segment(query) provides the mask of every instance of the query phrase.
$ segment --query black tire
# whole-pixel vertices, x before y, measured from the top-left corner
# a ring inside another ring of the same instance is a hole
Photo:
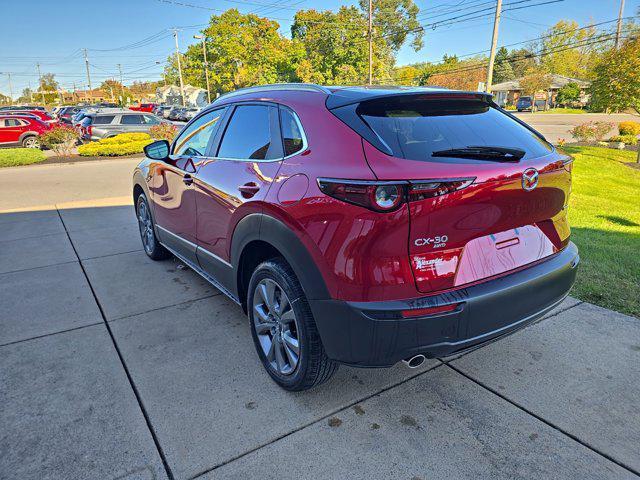
[[[335,373],[339,365],[327,357],[310,308],[300,284],[292,269],[284,259],[276,257],[260,264],[253,273],[249,285],[247,299],[247,310],[254,344],[259,357],[265,369],[274,381],[282,388],[289,391],[301,391],[309,389],[326,381]],[[286,375],[282,373],[268,360],[257,333],[256,320],[257,313],[254,307],[254,300],[257,295],[262,295],[256,289],[264,282],[274,281],[285,294],[295,316],[294,318],[299,349],[298,362],[294,369]]]
[[[157,261],[170,258],[173,255],[159,243],[156,236],[155,226],[149,205],[145,195],[143,193],[138,196],[136,204],[136,215],[138,220],[139,230],[144,251],[152,259]]]
[[[40,143],[36,135],[29,135],[25,137],[24,137],[22,141],[21,140],[22,147],[27,148],[33,148],[35,149],[40,148]]]

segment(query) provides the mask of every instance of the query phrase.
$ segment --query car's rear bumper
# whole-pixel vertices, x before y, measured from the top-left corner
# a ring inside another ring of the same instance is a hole
[[[525,269],[478,284],[441,294],[406,300],[379,302],[348,302],[337,300],[316,300],[310,302],[323,343],[329,357],[339,362],[355,366],[370,367],[390,366],[401,360],[420,353],[429,358],[449,356],[510,334],[538,319],[560,303],[568,294],[575,280],[579,257],[577,247],[571,242],[566,248],[546,260]],[[412,309],[421,309],[452,304],[459,304],[453,312],[422,317],[401,318],[400,312]]]

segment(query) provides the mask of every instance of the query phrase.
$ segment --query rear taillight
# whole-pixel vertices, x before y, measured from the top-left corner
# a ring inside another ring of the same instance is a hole
[[[468,187],[474,180],[474,178],[466,178],[464,179],[453,179],[431,180],[420,182],[412,182],[408,187],[408,197],[409,201],[415,201],[444,195]]]
[[[396,210],[404,201],[404,185],[400,183],[386,182],[364,181],[333,179],[318,179],[318,184],[321,191],[327,195],[346,202],[364,207],[379,212],[390,212]]]
[[[93,128],[92,126],[88,126],[86,130],[87,130],[87,134],[90,135],[92,135],[92,128]]]
[[[475,178],[453,179],[443,179],[412,181],[373,181],[318,178],[318,184],[321,191],[327,195],[342,201],[364,207],[377,212],[391,212],[398,209],[405,201],[416,201],[447,194],[464,188],[472,184]]]

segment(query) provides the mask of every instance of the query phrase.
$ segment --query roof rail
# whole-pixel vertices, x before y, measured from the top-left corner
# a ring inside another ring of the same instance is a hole
[[[287,90],[308,91],[321,92],[319,93],[331,94],[331,91],[327,88],[316,84],[306,83],[279,83],[275,84],[269,84],[242,88],[237,90],[220,95],[213,103],[217,102],[221,99],[226,99],[237,96],[252,93]]]

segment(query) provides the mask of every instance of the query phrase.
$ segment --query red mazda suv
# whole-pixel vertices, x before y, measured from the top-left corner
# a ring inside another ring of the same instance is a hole
[[[424,88],[323,87],[309,84],[285,84],[246,88],[222,96],[190,121],[171,144],[160,140],[145,147],[146,157],[133,174],[133,194],[144,250],[155,261],[174,255],[240,305],[248,316],[257,353],[268,374],[285,390],[304,390],[329,379],[340,363],[361,367],[388,367],[402,360],[410,367],[419,366],[425,358],[444,357],[477,347],[528,325],[562,302],[573,285],[579,259],[567,222],[567,208],[571,187],[571,158],[557,152],[538,132],[497,106],[489,94]]]

